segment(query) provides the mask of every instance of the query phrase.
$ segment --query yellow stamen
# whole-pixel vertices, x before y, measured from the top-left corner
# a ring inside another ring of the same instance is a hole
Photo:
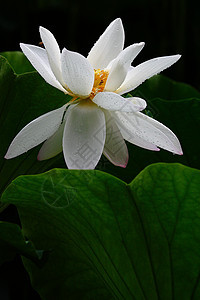
[[[89,97],[92,100],[95,96],[97,93],[102,92],[103,92],[109,73],[108,71],[97,69],[95,69],[94,72],[95,72],[95,76],[93,88]]]

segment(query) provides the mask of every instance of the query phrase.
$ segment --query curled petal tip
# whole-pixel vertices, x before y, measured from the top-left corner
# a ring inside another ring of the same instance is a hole
[[[127,154],[127,158],[125,162],[121,164],[113,164],[119,167],[121,167],[125,169],[128,163],[129,157]]]
[[[146,42],[140,42],[139,41],[138,46],[140,46],[144,47],[145,43]]]
[[[127,157],[125,163],[120,165],[119,166],[123,168],[127,168],[126,167],[128,163],[129,157],[129,155],[127,151]]]
[[[65,47],[62,49],[62,53],[66,52],[67,51],[68,51]]]
[[[51,32],[49,30],[42,26],[39,26],[39,30],[40,34],[42,32]]]
[[[23,43],[19,43],[21,49],[24,48],[22,47],[26,45]]]
[[[45,28],[41,26],[39,26],[39,31],[40,35],[44,30],[45,32]]]
[[[177,146],[177,150],[173,153],[179,155],[183,155],[183,151],[181,147],[181,146],[180,144],[178,148]]]
[[[123,165],[119,165],[120,167],[125,168],[126,168],[127,164],[127,163]]]
[[[9,147],[4,157],[6,159],[10,159],[16,157],[16,155],[13,155],[11,150],[10,152],[10,147]]]
[[[173,152],[171,151],[174,155],[183,155],[183,153],[182,149],[179,149],[175,150]]]
[[[176,153],[179,155],[183,155],[183,151],[180,151]]]
[[[122,23],[122,22],[121,18],[116,18],[114,22],[118,22]]]
[[[177,62],[181,57],[183,55],[178,54],[176,55],[174,55],[174,57],[176,60]]]

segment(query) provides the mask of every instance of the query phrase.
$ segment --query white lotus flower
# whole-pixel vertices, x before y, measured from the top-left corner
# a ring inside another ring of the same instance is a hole
[[[57,43],[51,32],[40,26],[40,33],[45,49],[32,45],[20,44],[22,51],[42,77],[51,85],[65,93],[70,95],[74,98],[66,105],[47,113],[32,121],[19,132],[12,142],[5,157],[9,159],[15,157],[44,142],[37,159],[42,160],[48,159],[63,151],[67,166],[71,169],[94,169],[103,153],[114,165],[125,167],[128,161],[128,152],[124,139],[145,149],[159,151],[159,147],[177,154],[182,154],[180,143],[172,131],[157,121],[140,112],[147,106],[144,99],[134,97],[125,99],[121,95],[134,89],[147,79],[172,65],[179,59],[180,55],[160,57],[149,60],[135,67],[130,66],[133,60],[143,47],[144,43],[134,44],[124,49],[124,31],[121,19],[118,18],[111,23],[92,48],[87,58],[78,53],[64,49],[61,53]]]

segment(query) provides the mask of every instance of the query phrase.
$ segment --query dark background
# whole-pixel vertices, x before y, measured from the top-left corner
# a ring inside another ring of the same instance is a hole
[[[75,0],[27,0],[9,1],[3,0],[0,5],[0,35],[1,39],[0,52],[14,50],[19,50],[19,42],[29,43],[37,45],[40,41],[38,29],[39,25],[46,27],[54,34],[61,48],[65,47],[70,50],[77,51],[86,56],[92,46],[99,36],[109,24],[113,20],[117,17],[122,17],[126,35],[126,46],[135,42],[139,42],[143,41],[147,44],[136,60],[136,64],[148,59],[159,56],[176,54],[178,53],[182,54],[182,58],[177,65],[166,71],[165,74],[176,80],[188,83],[200,89],[200,29],[199,21],[200,15],[200,2],[193,0],[107,0],[94,1],[94,0],[85,1]]]
[[[200,83],[200,2],[193,0],[114,0],[85,1],[71,0],[19,0],[13,1],[5,0],[0,2],[0,52],[20,50],[19,46],[19,42],[27,43],[36,45],[40,42],[40,38],[38,28],[41,25],[49,29],[55,36],[61,48],[65,47],[70,50],[77,51],[86,56],[90,49],[112,20],[118,17],[122,19],[125,30],[126,38],[125,45],[127,46],[133,43],[145,41],[146,45],[144,49],[136,59],[135,62],[137,64],[153,57],[176,54],[182,54],[181,60],[174,66],[163,73],[175,80],[189,83],[200,90]],[[16,258],[14,262],[10,262],[3,265],[0,270],[0,300],[25,299],[39,299],[36,293],[31,289],[28,276],[21,263],[20,258]],[[7,210],[6,214],[11,213]]]

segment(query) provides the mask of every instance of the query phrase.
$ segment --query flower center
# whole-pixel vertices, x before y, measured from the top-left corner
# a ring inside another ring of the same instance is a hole
[[[104,70],[98,69],[94,69],[95,76],[94,80],[94,84],[91,92],[89,98],[92,100],[95,96],[97,93],[102,92],[103,92],[109,73],[109,72]]]

